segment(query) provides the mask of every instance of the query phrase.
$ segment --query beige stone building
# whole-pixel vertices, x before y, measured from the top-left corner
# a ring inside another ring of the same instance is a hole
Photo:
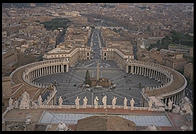
[[[70,62],[69,63],[69,64],[71,67],[75,65],[78,61],[83,60],[88,60],[90,59],[90,55],[91,49],[90,47],[68,47],[64,48],[60,47],[62,48],[56,48],[50,51],[43,56],[43,57],[45,60],[54,59],[64,58],[65,59]]]
[[[184,68],[184,73],[185,77],[189,78],[192,82],[193,80],[193,64],[191,63],[189,63],[185,65]]]
[[[170,55],[163,57],[163,64],[174,69],[181,71],[183,71],[184,67],[184,65],[188,62],[183,58],[183,54],[173,54],[175,55]]]

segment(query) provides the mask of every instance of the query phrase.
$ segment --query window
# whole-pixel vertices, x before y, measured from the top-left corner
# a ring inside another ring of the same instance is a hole
[[[104,53],[104,56],[106,56],[106,53]]]

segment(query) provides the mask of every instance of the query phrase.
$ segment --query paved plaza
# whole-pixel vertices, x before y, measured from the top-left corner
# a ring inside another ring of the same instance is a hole
[[[63,104],[68,105],[75,104],[75,100],[77,96],[80,98],[80,105],[84,104],[83,103],[83,98],[86,96],[88,100],[87,105],[91,105],[96,95],[99,99],[99,105],[102,105],[102,100],[103,96],[107,95],[107,105],[111,105],[113,97],[117,97],[117,101],[116,105],[122,105],[125,97],[128,99],[128,107],[130,104],[129,100],[134,99],[136,106],[142,106],[142,98],[141,94],[142,88],[152,86],[157,86],[162,84],[147,77],[136,75],[127,74],[124,71],[120,70],[114,61],[101,60],[101,49],[102,45],[100,40],[99,31],[100,30],[96,30],[92,35],[91,41],[92,55],[92,59],[85,61],[78,62],[75,66],[69,69],[69,72],[53,74],[41,77],[33,81],[44,84],[56,83],[57,91],[57,100],[61,96],[63,99]],[[96,69],[98,60],[100,64],[100,77],[108,78],[112,83],[116,85],[116,87],[112,89],[100,88],[93,87],[91,88],[86,88],[82,87],[85,77],[86,71],[89,70],[91,77],[96,77]]]
[[[136,75],[127,74],[123,71],[114,66],[115,63],[112,63],[112,61],[107,62],[109,63],[102,62],[100,66],[102,65],[104,66],[100,70],[100,76],[103,77],[107,78],[112,81],[112,83],[116,84],[116,88],[112,89],[100,88],[93,87],[92,86],[93,90],[89,90],[89,88],[85,88],[81,86],[84,82],[85,75],[87,70],[89,70],[91,77],[96,77],[96,66],[93,65],[88,67],[85,67],[86,63],[80,64],[78,64],[82,66],[80,67],[76,66],[78,67],[71,68],[69,72],[53,74],[41,77],[34,81],[40,83],[44,84],[49,83],[55,83],[56,81],[57,93],[57,99],[61,96],[64,100],[63,104],[67,105],[70,104],[74,104],[75,100],[77,96],[80,98],[80,103],[82,106],[83,102],[83,98],[86,96],[88,100],[88,105],[92,105],[92,97],[94,98],[96,95],[99,99],[99,104],[103,105],[102,104],[102,97],[106,95],[107,97],[107,104],[111,105],[112,100],[114,96],[117,97],[117,105],[123,105],[123,101],[125,96],[128,100],[131,100],[131,98],[134,98],[136,106],[140,106],[142,100],[141,91],[143,87],[154,86],[162,84],[160,83],[147,77]],[[141,83],[141,88],[139,88],[139,83]],[[130,105],[129,103],[128,101],[128,105]],[[109,66],[108,68],[106,67]]]
[[[107,105],[111,105],[113,97],[117,97],[117,101],[116,105],[122,105],[125,97],[129,100],[134,99],[136,106],[141,106],[142,102],[142,98],[141,94],[142,88],[152,86],[157,86],[161,84],[161,83],[147,77],[136,75],[127,74],[122,69],[121,71],[114,61],[101,60],[101,49],[102,45],[100,39],[99,30],[95,30],[92,36],[91,41],[92,55],[92,59],[85,61],[78,62],[75,66],[69,69],[69,72],[53,74],[41,77],[33,81],[44,84],[56,83],[57,91],[57,100],[61,96],[63,99],[63,104],[66,105],[75,104],[75,100],[77,96],[80,98],[80,104],[83,105],[83,98],[86,96],[88,100],[87,105],[91,105],[93,100],[96,95],[99,99],[99,105],[102,105],[102,100],[103,96],[107,95]],[[112,83],[116,85],[116,87],[112,89],[100,88],[93,87],[91,88],[85,88],[83,87],[86,71],[89,70],[91,77],[96,77],[96,69],[98,60],[99,61],[100,71],[100,77],[108,78]],[[128,106],[131,104],[128,100]]]

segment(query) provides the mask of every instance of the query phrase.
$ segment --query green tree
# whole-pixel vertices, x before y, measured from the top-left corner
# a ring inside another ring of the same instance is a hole
[[[86,72],[85,80],[85,84],[86,84],[90,85],[91,83],[90,78],[90,74],[88,70]]]
[[[140,90],[142,88],[142,84],[139,82],[138,86]]]

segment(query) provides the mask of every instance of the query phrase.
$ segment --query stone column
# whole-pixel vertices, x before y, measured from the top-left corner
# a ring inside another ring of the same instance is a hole
[[[147,68],[147,75],[149,78],[149,68]]]
[[[144,75],[144,67],[142,67],[142,73],[141,73],[143,77]]]
[[[44,74],[44,68],[42,66],[42,77]]]
[[[139,75],[141,75],[141,67],[139,65]]]
[[[31,82],[31,71],[29,74],[29,79]]]
[[[182,96],[182,92],[180,92],[179,95],[179,102],[181,100]]]
[[[178,94],[176,94],[176,104],[178,104]]]
[[[47,75],[49,75],[49,66],[47,66]]]
[[[32,77],[34,80],[34,71],[32,71]]]
[[[51,66],[48,67],[49,73],[50,75],[51,73]]]
[[[146,76],[146,68],[144,66],[144,76]]]
[[[150,69],[148,69],[148,77],[150,77]]]
[[[59,66],[59,74],[61,71],[61,65],[57,65]]]
[[[52,74],[52,66],[50,66],[50,74]]]
[[[40,76],[42,76],[42,68],[40,68]]]
[[[40,69],[38,69],[38,77],[40,77]]]
[[[48,75],[48,67],[46,67],[46,75]]]
[[[159,81],[161,81],[161,72],[159,72]]]
[[[61,72],[64,72],[64,65],[61,65]]]
[[[44,67],[44,71],[45,69],[44,74],[47,75],[47,67]]]
[[[41,67],[39,70],[39,78],[41,75]]]
[[[150,78],[152,78],[152,73],[153,73],[151,68],[150,71]]]
[[[37,73],[36,75],[37,71],[35,69],[35,78],[37,78]]]
[[[48,75],[49,74],[49,70],[47,65],[46,70],[46,74]]]
[[[126,65],[126,73],[128,73],[128,65]]]
[[[48,66],[48,74],[50,74],[50,66]]]
[[[37,69],[37,77],[39,77],[39,69]]]
[[[133,71],[134,67],[135,66],[131,66],[131,74],[133,74],[133,73],[134,69]]]
[[[161,72],[159,72],[158,80],[161,81]]]
[[[139,66],[137,66],[137,75],[139,75]]]
[[[152,73],[152,78],[155,78],[155,74],[154,76],[155,73],[155,70],[153,68]]]
[[[157,71],[155,69],[154,76],[155,80],[157,80]]]
[[[47,76],[47,67],[45,67],[45,73]]]
[[[173,98],[173,103],[175,104],[176,99],[176,95],[174,95]]]
[[[176,96],[172,96],[172,102],[174,102],[174,97]]]
[[[45,70],[43,66],[43,77],[45,74]]]

